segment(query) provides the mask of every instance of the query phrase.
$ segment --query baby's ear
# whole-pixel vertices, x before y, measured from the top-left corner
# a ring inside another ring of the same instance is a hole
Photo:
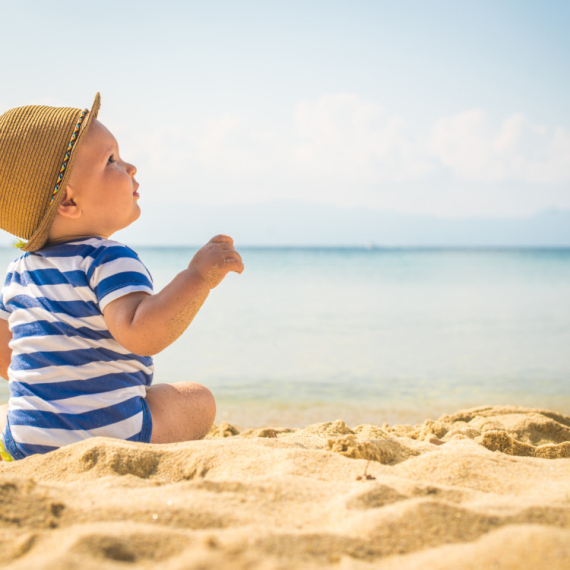
[[[75,219],[80,217],[81,213],[80,209],[75,202],[72,196],[72,192],[71,192],[66,189],[64,196],[58,208],[58,214],[68,218]]]

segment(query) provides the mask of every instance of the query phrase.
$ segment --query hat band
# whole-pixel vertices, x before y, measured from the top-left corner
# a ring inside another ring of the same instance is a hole
[[[88,108],[82,111],[74,130],[69,144],[66,153],[64,160],[59,173],[56,185],[51,197],[50,202],[50,207],[53,202],[60,188],[61,182],[64,176],[65,171],[70,158],[72,149],[77,139],[80,128],[83,121],[85,117],[88,112]]]

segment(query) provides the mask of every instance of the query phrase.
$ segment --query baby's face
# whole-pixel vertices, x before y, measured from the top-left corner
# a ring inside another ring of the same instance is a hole
[[[137,171],[136,167],[122,160],[119,155],[118,143],[112,134],[102,123],[95,119],[90,125],[76,156],[67,191],[82,211],[79,219],[86,234],[106,237],[119,230],[128,226],[140,216],[140,208],[137,202],[139,197],[137,190],[139,185],[134,178]]]

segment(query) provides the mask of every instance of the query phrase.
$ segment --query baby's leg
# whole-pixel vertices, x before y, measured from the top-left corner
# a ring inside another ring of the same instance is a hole
[[[216,411],[216,407],[214,397],[208,389],[200,384],[189,382],[182,382],[174,384],[158,384],[147,389],[146,400],[150,408],[153,424],[151,443],[168,443],[200,439],[206,435],[214,422]]]

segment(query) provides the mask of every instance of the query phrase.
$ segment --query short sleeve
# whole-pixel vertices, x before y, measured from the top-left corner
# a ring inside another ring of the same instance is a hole
[[[153,286],[151,274],[135,252],[127,246],[115,242],[111,244],[101,248],[92,254],[93,261],[87,272],[87,276],[90,286],[94,291],[101,311],[111,302],[123,296],[133,292],[141,292],[153,293]]]

